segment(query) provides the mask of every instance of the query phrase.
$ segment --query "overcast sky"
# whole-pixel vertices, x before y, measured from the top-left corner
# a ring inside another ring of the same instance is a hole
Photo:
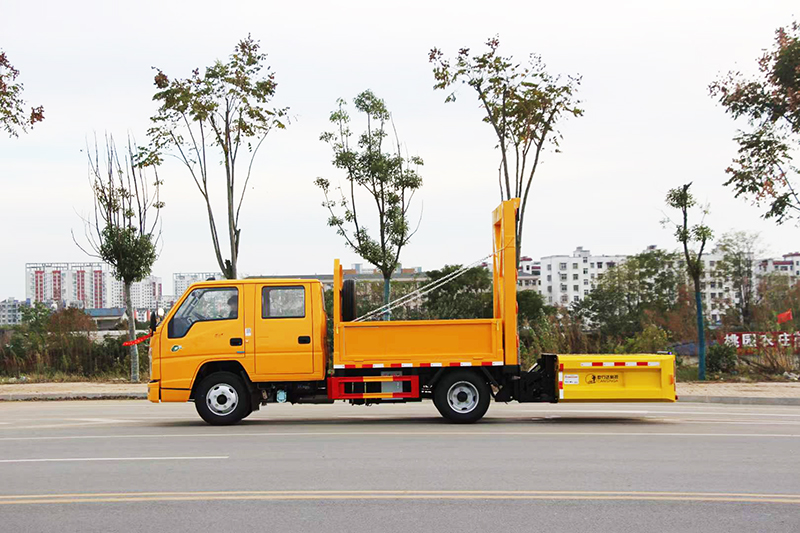
[[[523,253],[535,257],[571,253],[577,245],[604,254],[634,254],[651,244],[675,249],[671,232],[660,227],[665,191],[691,180],[698,199],[712,203],[707,223],[719,234],[732,229],[758,231],[772,256],[800,249],[800,230],[792,224],[780,227],[759,218],[761,211],[724,188],[725,168],[735,154],[735,125],[708,94],[708,84],[728,69],[754,72],[756,56],[772,45],[775,28],[789,24],[797,15],[796,1],[550,2],[352,2],[136,1],[5,1],[0,11],[0,47],[20,71],[28,104],[44,105],[46,120],[18,139],[0,138],[0,297],[24,297],[25,262],[83,261],[88,258],[73,244],[69,230],[82,231],[79,215],[91,212],[85,149],[87,138],[109,132],[121,140],[130,132],[142,144],[153,111],[153,65],[175,78],[229,56],[236,42],[249,33],[261,43],[278,82],[275,105],[291,107],[292,125],[269,136],[258,157],[243,211],[239,270],[246,274],[307,274],[331,272],[335,256],[347,264],[361,261],[326,224],[321,192],[312,184],[316,176],[343,182],[343,175],[332,167],[330,148],[318,139],[339,96],[349,100],[368,87],[387,102],[405,149],[425,160],[415,216],[423,209],[421,228],[401,257],[403,264],[431,269],[454,263],[469,263],[491,252],[490,212],[498,203],[496,143],[472,93],[463,87],[456,103],[444,104],[445,93],[435,90],[427,53],[434,45],[452,57],[461,46],[481,51],[486,38],[499,34],[502,53],[522,59],[531,52],[541,54],[551,73],[580,74],[584,116],[563,123],[562,154],[547,154],[536,176],[528,206]],[[154,270],[170,293],[172,272],[217,271],[203,203],[185,168],[171,163],[163,167],[163,249]]]

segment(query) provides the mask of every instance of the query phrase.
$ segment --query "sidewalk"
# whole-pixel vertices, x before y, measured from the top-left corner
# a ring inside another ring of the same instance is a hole
[[[80,382],[71,383],[36,383],[14,384],[0,384],[0,400],[54,400],[89,399],[147,399],[147,384]]]
[[[800,382],[763,382],[755,383],[690,382],[677,384],[678,401],[689,402],[775,405],[800,405]],[[68,383],[0,384],[0,400],[59,400],[82,399],[147,399],[147,384],[141,384],[80,382]]]
[[[711,382],[689,382],[685,383],[678,383],[677,390],[679,401],[713,403],[744,404],[769,405],[800,405],[800,382],[768,382],[746,383]]]

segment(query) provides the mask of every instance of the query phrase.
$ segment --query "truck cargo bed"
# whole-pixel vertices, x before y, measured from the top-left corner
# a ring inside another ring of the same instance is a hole
[[[497,319],[476,319],[472,320],[434,320],[359,322],[339,322],[337,334],[340,341],[339,350],[334,352],[334,368],[375,368],[441,366],[464,366],[503,365],[503,355],[501,321]]]

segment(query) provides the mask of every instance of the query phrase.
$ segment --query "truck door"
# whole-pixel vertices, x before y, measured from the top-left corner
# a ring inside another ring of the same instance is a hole
[[[171,385],[176,388],[190,387],[193,376],[198,364],[205,360],[224,358],[228,359],[245,357],[244,334],[244,311],[242,286],[238,285],[227,286],[201,287],[195,289],[181,302],[180,307],[167,324],[167,335],[162,346],[162,386],[167,388]]]
[[[257,299],[257,313],[255,321],[255,357],[256,373],[269,379],[285,379],[300,378],[304,375],[314,373],[314,342],[311,298],[308,285],[299,284],[273,285],[258,285]]]

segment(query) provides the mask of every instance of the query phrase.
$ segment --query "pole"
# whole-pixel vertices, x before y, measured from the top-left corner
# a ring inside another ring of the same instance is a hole
[[[703,381],[705,380],[706,368],[706,355],[705,342],[704,327],[703,312],[701,295],[700,291],[695,293],[696,299],[697,315],[698,337],[699,341],[698,346],[698,380]]]

